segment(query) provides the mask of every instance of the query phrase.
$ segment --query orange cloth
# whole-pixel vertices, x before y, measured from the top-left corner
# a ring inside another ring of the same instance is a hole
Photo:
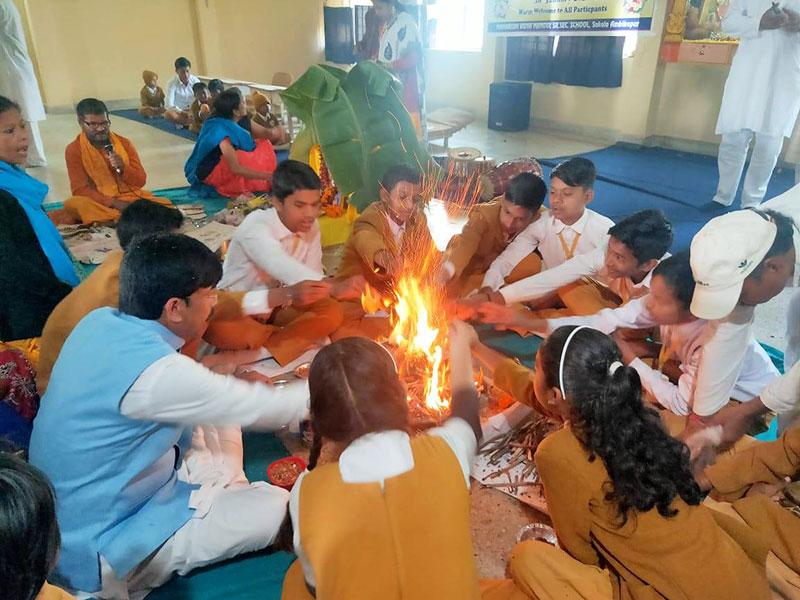
[[[39,364],[37,370],[37,386],[42,396],[46,390],[52,370],[61,348],[69,335],[81,319],[95,309],[107,306],[117,307],[119,302],[119,271],[124,252],[120,250],[109,254],[103,263],[96,268],[81,284],[73,289],[55,308],[47,320],[41,334]]]
[[[350,600],[390,600],[403,598],[449,600],[477,599],[479,595],[470,529],[470,505],[469,492],[456,456],[443,439],[433,436],[421,435],[411,440],[414,465],[412,470],[384,481],[383,489],[379,483],[350,484],[342,481],[337,462],[319,466],[305,476],[299,495],[299,515],[301,544],[314,572],[317,598],[346,598]],[[288,595],[293,591],[284,586],[284,600],[307,597],[302,595]]]
[[[115,174],[109,165],[105,151],[92,145],[82,132],[77,138],[66,147],[65,156],[71,189],[73,196],[64,202],[65,209],[84,223],[103,221],[113,221],[119,219],[120,211],[111,206],[114,199],[131,202],[141,198],[167,205],[172,205],[169,200],[157,197],[141,187],[146,183],[146,174],[134,146],[127,138],[111,133],[110,139],[116,153],[120,155],[125,165],[121,175]]]
[[[210,323],[205,338],[211,345],[228,350],[244,350],[265,347],[280,365],[284,365],[296,359],[315,344],[320,342],[337,330],[342,322],[342,309],[336,300],[327,298],[305,307],[287,307],[278,309],[274,312],[271,324],[264,324],[251,317],[243,317],[231,320],[216,319]]]
[[[645,512],[632,511],[626,524],[619,528],[616,508],[605,500],[609,475],[601,459],[591,460],[589,455],[568,426],[547,437],[538,448],[535,459],[544,487],[548,505],[561,547],[570,557],[587,565],[609,569],[615,598],[629,599],[680,598],[701,598],[705,600],[757,600],[770,598],[765,572],[767,546],[747,528],[702,506],[689,506],[678,497],[670,505],[679,512],[672,518],[662,517],[655,508]]]
[[[46,582],[34,600],[74,600],[74,597],[61,589]]]
[[[103,307],[119,307],[119,269],[124,254],[121,250],[109,254],[104,262],[56,306],[46,322],[40,340],[40,352],[37,370],[37,387],[44,396],[54,364],[65,341],[80,320],[93,310]],[[242,318],[241,304],[244,293],[219,290],[218,295],[218,302],[212,317],[211,324],[220,321]],[[224,350],[235,350],[240,348],[228,347],[224,345],[217,346]]]

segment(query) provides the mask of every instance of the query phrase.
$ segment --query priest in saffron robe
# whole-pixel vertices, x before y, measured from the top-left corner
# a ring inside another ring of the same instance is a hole
[[[143,199],[170,206],[169,200],[157,197],[142,187],[146,181],[146,174],[135,148],[130,140],[110,131],[110,122],[106,105],[100,100],[87,98],[77,104],[78,121],[82,131],[66,148],[65,157],[73,196],[64,202],[64,215],[57,218],[58,222],[75,223],[118,221],[121,210],[135,200]]]

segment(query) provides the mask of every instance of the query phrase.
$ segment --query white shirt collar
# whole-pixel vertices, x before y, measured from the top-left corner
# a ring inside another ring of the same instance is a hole
[[[314,227],[308,233],[300,232],[293,232],[287,228],[280,218],[276,209],[273,207],[266,210],[265,220],[273,237],[278,241],[282,241],[295,236],[309,242],[314,233]]]
[[[582,234],[585,228],[589,218],[589,213],[588,209],[584,209],[583,213],[579,219],[572,225],[567,225],[553,216],[552,219],[552,226],[555,232],[558,234],[568,228],[579,234]]]
[[[658,265],[655,266],[642,280],[641,282],[632,284],[634,288],[645,287],[649,288],[653,275],[654,270]],[[670,252],[666,252],[659,260],[659,264],[663,261],[671,256]]]

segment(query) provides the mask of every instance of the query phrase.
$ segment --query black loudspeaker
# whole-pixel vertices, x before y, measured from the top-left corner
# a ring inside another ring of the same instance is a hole
[[[522,131],[529,129],[530,121],[532,83],[510,82],[499,82],[490,84],[490,91],[488,121],[488,128],[500,131]]]

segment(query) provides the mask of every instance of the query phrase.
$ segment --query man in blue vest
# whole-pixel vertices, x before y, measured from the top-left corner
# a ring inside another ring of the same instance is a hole
[[[57,498],[57,513],[62,532],[62,549],[53,580],[74,592],[101,598],[139,598],[176,574],[270,545],[274,540],[285,515],[288,492],[264,483],[228,482],[209,473],[191,475],[183,459],[195,425],[240,426],[253,429],[275,429],[307,417],[308,390],[306,382],[276,388],[215,373],[177,351],[186,341],[201,337],[217,303],[215,287],[222,274],[220,262],[202,243],[183,235],[165,234],[140,239],[125,255],[120,270],[119,309],[101,308],[89,313],[70,334],[56,362],[31,435],[30,460],[52,480]]]

